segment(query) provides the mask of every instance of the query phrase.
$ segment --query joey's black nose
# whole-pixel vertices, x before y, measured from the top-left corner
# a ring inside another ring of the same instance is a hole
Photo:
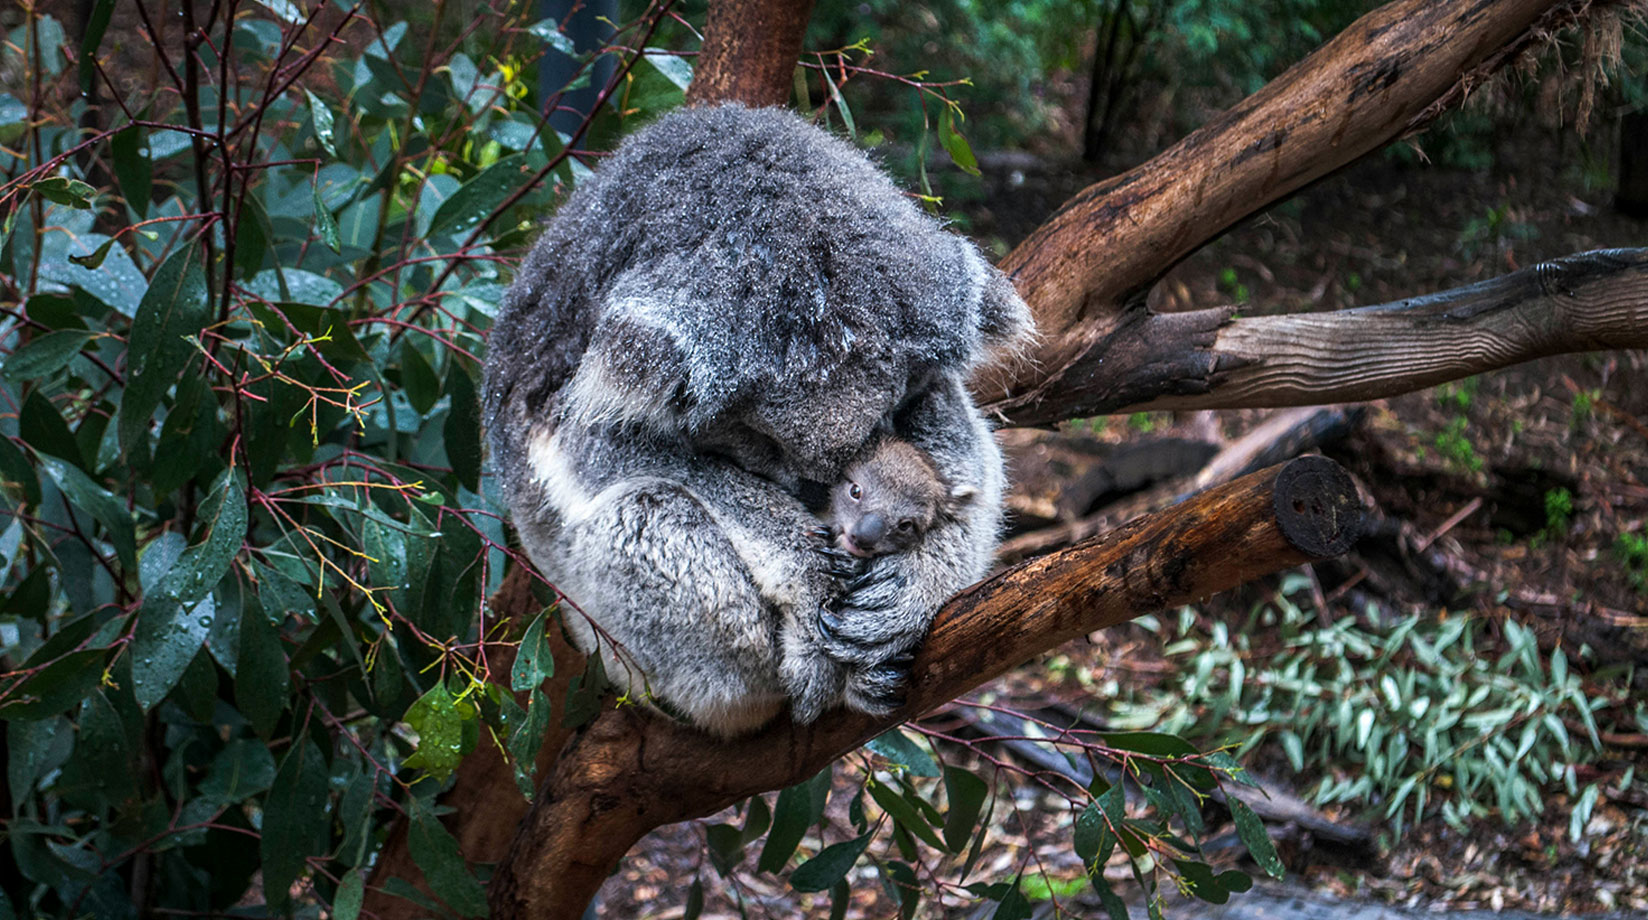
[[[851,536],[855,543],[867,549],[873,549],[886,535],[888,530],[887,523],[880,514],[871,512],[858,519],[851,530]]]

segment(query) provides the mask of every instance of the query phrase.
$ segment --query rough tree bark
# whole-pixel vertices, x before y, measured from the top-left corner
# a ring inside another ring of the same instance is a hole
[[[974,383],[981,400],[1010,423],[1035,424],[1129,408],[1287,405],[1398,393],[1556,351],[1642,345],[1643,252],[1585,254],[1449,295],[1338,313],[1235,319],[1227,309],[1155,315],[1141,296],[1173,264],[1248,215],[1427,122],[1476,81],[1591,5],[1581,0],[1397,0],[1369,14],[1265,88],[1154,160],[1076,195],[1003,263],[1036,313],[1044,338],[1033,359],[988,371]],[[554,728],[539,761],[545,784],[513,845],[505,838],[527,810],[499,757],[467,758],[445,803],[455,809],[447,821],[471,861],[499,863],[491,893],[495,916],[573,917],[632,842],[652,827],[713,811],[748,794],[792,784],[888,725],[842,711],[803,731],[783,722],[752,738],[720,743],[634,709],[609,710],[574,738]],[[1257,474],[1089,543],[1028,563],[964,593],[945,608],[915,668],[907,716],[948,700],[1061,639],[1218,590],[1323,554],[1288,542],[1264,503],[1275,478]],[[786,100],[811,0],[716,0],[688,103],[782,104]],[[387,843],[373,879],[417,878],[401,835]],[[536,609],[516,572],[498,613],[526,620]],[[414,916],[413,904],[372,891],[367,907],[381,917]],[[1353,335],[1373,349],[1371,362],[1347,362],[1333,347]],[[1460,355],[1461,329],[1483,346]],[[1082,619],[1074,613],[1085,602],[1104,611]],[[576,673],[575,653],[567,660],[556,674]]]

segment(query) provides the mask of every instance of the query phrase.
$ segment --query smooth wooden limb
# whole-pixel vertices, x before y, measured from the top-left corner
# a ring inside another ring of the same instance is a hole
[[[788,101],[793,87],[792,79],[802,48],[802,42],[815,0],[711,0],[702,51],[687,93],[687,105],[700,106],[736,101],[752,107],[785,105]]]
[[[1091,363],[1158,359],[1153,343],[1211,345],[1220,317],[1149,327],[1138,295],[1178,261],[1247,216],[1401,136],[1440,111],[1438,104],[1480,69],[1501,63],[1575,5],[1561,0],[1396,0],[1365,16],[1249,98],[1145,164],[1081,191],[1001,263],[1035,313],[1042,338],[1032,360],[993,368],[975,380],[974,394],[1013,420],[1051,419],[1070,387],[1066,373],[1086,355]],[[1131,403],[1174,392],[1175,374],[1161,374],[1154,392],[1122,396]],[[1169,371],[1194,370],[1189,356],[1169,348]]]
[[[1344,553],[1359,535],[1363,513],[1353,481],[1338,465],[1319,457],[1306,457],[1250,475],[1071,548],[1013,567],[957,596],[940,612],[914,664],[905,708],[885,718],[838,710],[812,725],[800,727],[783,718],[754,736],[725,741],[635,707],[607,710],[567,746],[490,884],[491,911],[494,918],[576,918],[626,851],[645,834],[660,825],[710,814],[752,794],[793,785],[883,731],[934,708],[1071,638],[1150,612],[1196,600],[1293,565]]]
[[[1151,410],[1296,406],[1383,398],[1558,353],[1648,347],[1648,248],[1581,252],[1473,285],[1389,303],[1342,311],[1234,318],[1228,309],[1140,315],[1104,345],[1080,357],[1063,375],[1064,389],[1050,398],[1004,411],[1015,424],[1047,424],[1075,416]]]

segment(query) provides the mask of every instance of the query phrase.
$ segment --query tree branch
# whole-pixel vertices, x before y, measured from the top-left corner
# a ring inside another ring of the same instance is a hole
[[[1087,542],[1009,569],[957,596],[939,613],[912,669],[906,707],[881,719],[841,710],[810,726],[796,726],[786,718],[750,737],[724,741],[637,707],[606,710],[565,748],[490,885],[491,914],[496,918],[576,918],[629,847],[656,826],[711,814],[752,794],[798,783],[870,738],[946,702],[1066,640],[1153,611],[1195,600],[1285,568],[1345,552],[1360,533],[1362,511],[1354,484],[1336,463],[1309,456],[1246,477]]]
[[[1350,310],[1233,319],[1230,307],[1155,315],[1140,306],[1126,312],[1127,323],[1078,358],[1060,375],[1061,390],[1044,398],[1005,401],[990,407],[1018,425],[1050,424],[1071,417],[1150,410],[1292,406],[1366,400],[1391,396],[1553,354],[1648,346],[1648,248],[1577,253],[1480,283],[1420,297]]]
[[[1063,405],[1072,368],[1134,358],[1136,354],[1113,355],[1112,348],[1127,346],[1148,360],[1163,352],[1171,370],[1207,374],[1183,348],[1208,349],[1224,320],[1219,314],[1158,317],[1142,309],[1142,292],[1177,262],[1242,219],[1413,129],[1467,75],[1486,62],[1501,62],[1551,23],[1572,16],[1581,0],[1396,0],[1365,16],[1258,92],[1149,162],[1078,193],[1001,263],[1033,310],[1043,339],[1033,360],[989,369],[975,382],[975,395],[1011,420],[1047,420]],[[1164,374],[1151,391],[1110,394],[1107,401],[1123,405],[1175,394],[1172,374]]]
[[[777,106],[786,104],[790,98],[793,76],[802,48],[802,42],[815,0],[711,0],[702,51],[686,98],[687,105],[704,106],[736,101],[751,106]]]

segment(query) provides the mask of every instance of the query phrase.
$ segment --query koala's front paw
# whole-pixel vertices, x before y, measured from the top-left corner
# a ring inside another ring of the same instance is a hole
[[[821,648],[832,659],[850,667],[865,668],[881,664],[913,647],[925,632],[926,619],[910,611],[901,610],[898,605],[906,583],[905,575],[897,567],[883,564],[888,560],[883,559],[846,584],[846,595],[818,611],[817,626]]]

